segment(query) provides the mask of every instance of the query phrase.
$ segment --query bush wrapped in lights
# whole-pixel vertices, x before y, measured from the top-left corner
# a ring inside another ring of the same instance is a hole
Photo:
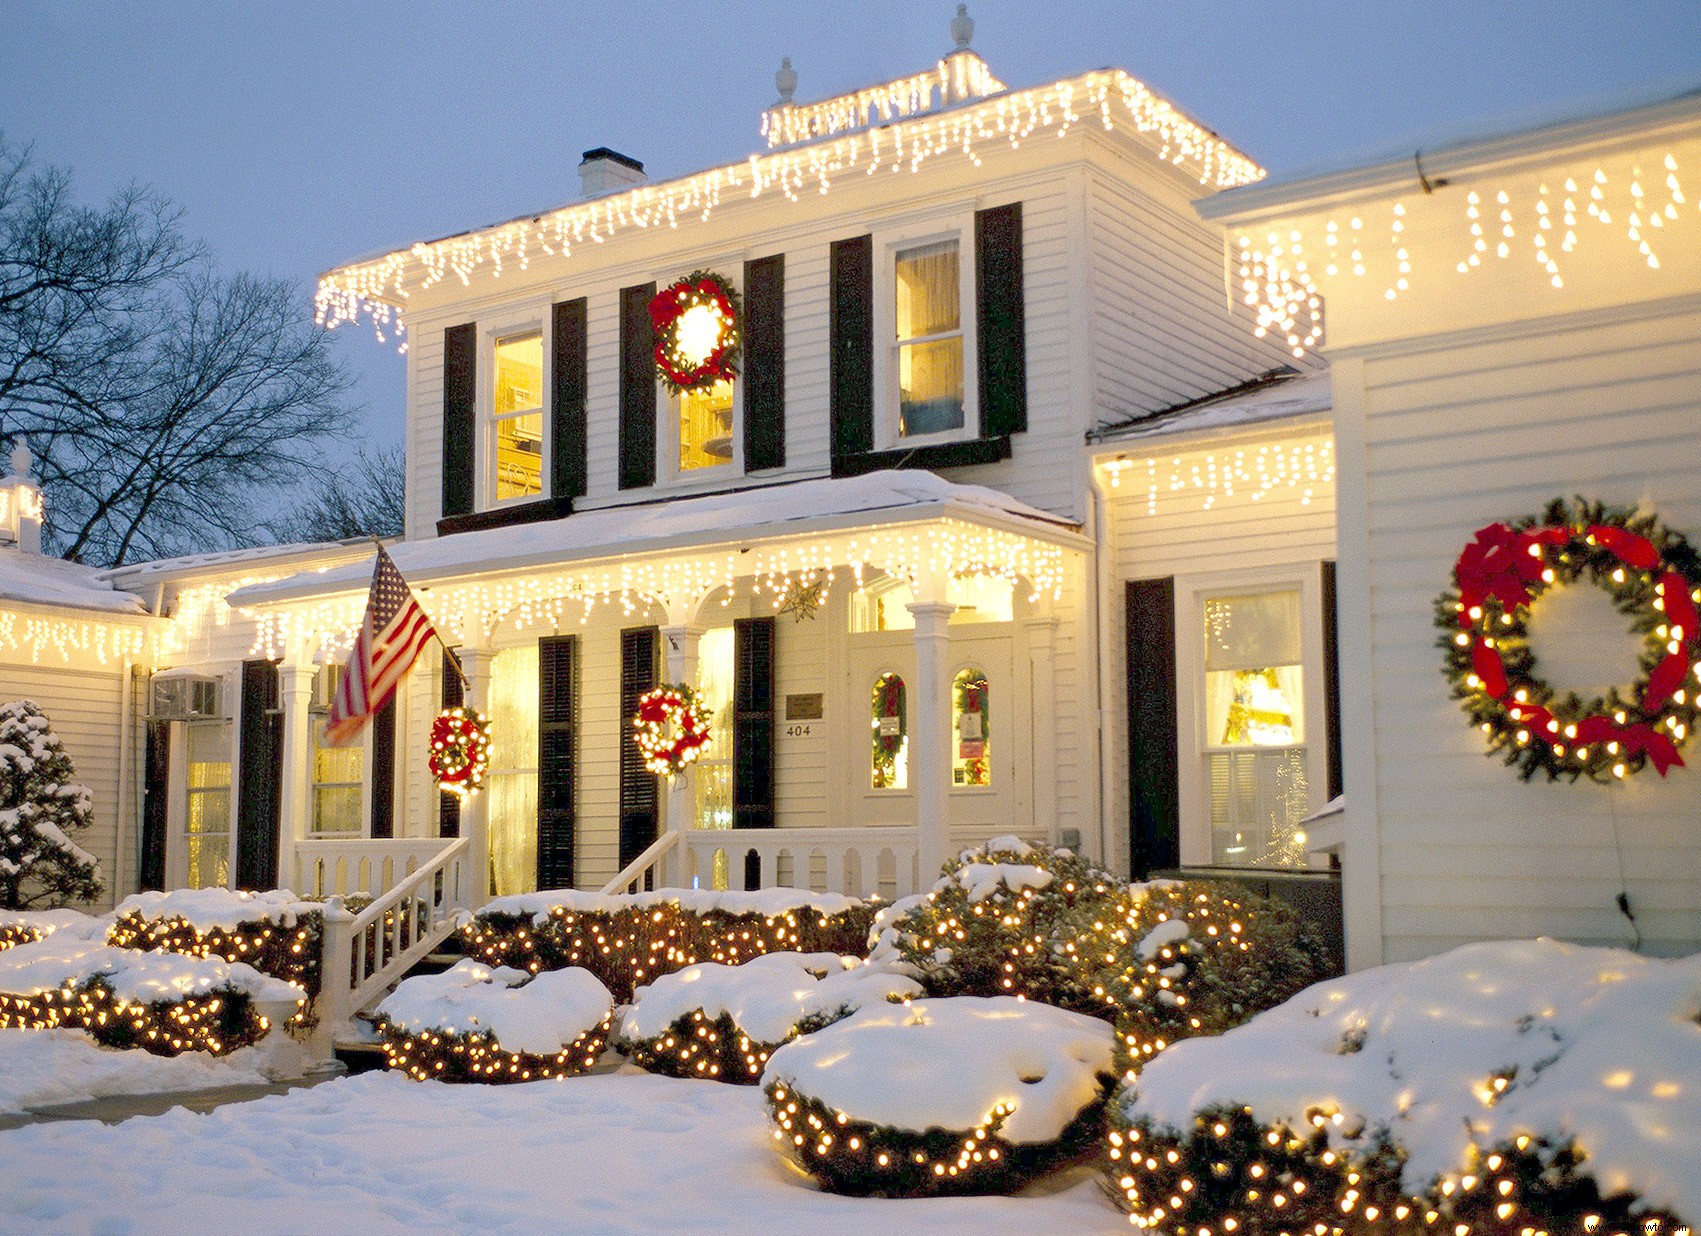
[[[93,921],[89,916],[70,909],[40,911],[12,911],[0,910],[0,951],[41,940],[59,930],[70,927],[82,928]]]
[[[419,1080],[500,1084],[576,1075],[593,1067],[607,1040],[613,1019],[613,1002],[606,988],[584,969],[570,968],[532,975],[512,968],[490,968],[467,958],[442,974],[414,977],[403,982],[377,1009],[379,1031],[388,1066]]]
[[[665,889],[627,896],[560,890],[495,898],[461,927],[464,952],[490,966],[509,966],[532,973],[575,966],[588,968],[621,1003],[629,1002],[638,987],[699,961],[735,965],[761,954],[780,951],[862,954],[874,908],[852,898],[792,889],[771,889],[749,892]]]
[[[171,1056],[194,1050],[222,1056],[260,1040],[275,1026],[300,1013],[306,997],[298,986],[259,974],[249,966],[164,953],[140,953],[79,940],[48,940],[11,949],[0,961],[0,1028],[80,1029],[105,1047],[142,1049],[156,1055]]]
[[[755,1085],[772,1053],[785,1042],[838,1021],[870,1003],[900,1002],[921,994],[921,984],[903,974],[835,955],[776,952],[756,957],[735,966],[701,962],[660,978],[638,990],[634,1004],[624,1017],[616,1046],[643,1069],[669,1075]]]
[[[763,1076],[777,1144],[830,1192],[898,1197],[1009,1192],[1092,1149],[1102,1136],[1105,1099],[1113,1084],[1113,1034],[1103,1020],[1012,997],[965,997],[871,1006],[775,1051]]]
[[[177,953],[246,964],[263,973],[299,985],[312,999],[319,992],[323,921],[321,903],[302,899],[287,890],[236,892],[218,889],[139,893],[120,902],[105,942],[119,948]]]
[[[1113,1099],[1108,1168],[1114,1190],[1140,1229],[1163,1233],[1375,1233],[1446,1232],[1453,1236],[1532,1232],[1561,1236],[1680,1232],[1701,1218],[1701,1139],[1694,1135],[1693,1095],[1701,1085],[1696,1009],[1701,1006],[1701,956],[1669,961],[1542,940],[1474,945],[1416,963],[1387,966],[1319,985],[1225,1035],[1179,1044],[1145,1066]]]

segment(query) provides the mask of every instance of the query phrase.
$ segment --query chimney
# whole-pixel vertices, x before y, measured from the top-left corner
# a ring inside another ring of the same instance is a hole
[[[581,177],[583,196],[587,198],[597,197],[635,187],[646,182],[642,163],[606,147],[599,147],[583,153],[579,171]]]

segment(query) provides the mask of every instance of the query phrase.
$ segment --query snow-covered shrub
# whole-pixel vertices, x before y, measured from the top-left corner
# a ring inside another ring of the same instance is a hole
[[[900,1197],[1008,1192],[1091,1148],[1102,1136],[1105,1099],[1113,1084],[1113,1034],[1103,1020],[1012,997],[964,997],[871,1006],[775,1051],[762,1078],[780,1147],[830,1192]]]
[[[773,1051],[795,1037],[828,1026],[870,1003],[900,1002],[921,994],[921,984],[904,974],[836,955],[777,952],[756,957],[735,966],[703,962],[659,978],[637,991],[634,1004],[625,1014],[615,1046],[644,1069],[668,1075],[755,1085]]]
[[[120,948],[177,953],[246,964],[265,974],[300,985],[312,999],[319,993],[323,922],[321,903],[300,898],[290,891],[234,892],[222,888],[138,893],[119,903],[106,943]]]
[[[402,1069],[414,1078],[458,1082],[505,1083],[574,1075],[588,1070],[600,1055],[611,1028],[614,1004],[606,988],[584,968],[570,968],[533,974],[509,968],[491,968],[466,958],[444,973],[408,978],[377,1008],[378,1025],[389,1068]]]
[[[92,921],[88,915],[69,909],[39,911],[16,911],[0,910],[0,951],[42,939],[64,927],[84,924]]]
[[[92,796],[88,788],[76,783],[73,764],[40,708],[30,700],[0,705],[0,909],[18,910],[38,906],[52,907],[96,898],[103,890],[96,859],[72,839],[93,825]]]
[[[297,1014],[306,999],[300,987],[261,974],[249,966],[167,953],[143,953],[75,939],[48,939],[15,948],[0,956],[0,1028],[80,1028],[106,1047],[139,1048],[164,1057],[197,1050],[220,1056],[256,1042],[275,1025]]]
[[[1472,945],[1421,962],[1386,966],[1319,985],[1220,1037],[1186,1042],[1166,1051],[1122,1087],[1112,1105],[1110,1177],[1138,1227],[1159,1232],[1348,1232],[1546,1233],[1556,1236],[1678,1231],[1701,1220],[1701,1131],[1693,1104],[1701,1083],[1701,956],[1664,961],[1543,940]]]
[[[629,1002],[636,988],[688,965],[709,961],[732,965],[774,951],[827,952],[862,955],[874,908],[850,897],[777,887],[753,892],[666,889],[631,896],[557,890],[494,899],[462,926],[462,943],[466,953],[492,966],[508,966],[534,973],[573,966],[589,968],[621,1002]]]
[[[1106,1018],[1115,1013],[1095,973],[1120,946],[1131,903],[1128,884],[1068,850],[1027,844],[1011,835],[962,852],[928,893],[897,904],[875,927],[874,959],[893,957],[915,967],[931,995],[1016,995]]]

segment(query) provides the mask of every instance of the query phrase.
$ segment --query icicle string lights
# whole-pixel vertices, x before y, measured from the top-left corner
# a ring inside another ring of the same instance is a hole
[[[1127,124],[1164,160],[1187,171],[1208,189],[1228,188],[1261,179],[1264,170],[1127,73],[1099,71],[1028,90],[1001,93],[964,106],[771,153],[750,155],[747,161],[518,219],[495,227],[427,243],[335,270],[321,278],[315,298],[317,321],[332,328],[366,316],[381,336],[402,330],[400,307],[411,295],[452,277],[469,286],[474,275],[486,270],[495,279],[510,264],[525,270],[535,255],[569,256],[575,245],[604,242],[631,228],[676,228],[683,222],[707,220],[725,199],[780,194],[794,202],[809,188],[826,195],[835,177],[851,173],[916,172],[932,159],[958,155],[979,165],[979,149],[990,144],[1015,147],[1038,132],[1060,136],[1094,118],[1105,130]],[[818,127],[841,123],[833,109],[842,105],[844,124],[861,108],[869,116],[882,110],[873,95],[888,91],[885,107],[922,90],[913,78],[840,99],[794,108],[797,126]]]
[[[1154,456],[1140,459],[1122,456],[1101,463],[1113,488],[1122,488],[1124,474],[1133,472],[1145,482],[1148,515],[1157,515],[1160,494],[1203,493],[1203,509],[1212,510],[1218,502],[1242,495],[1254,502],[1275,491],[1297,493],[1301,506],[1308,506],[1319,489],[1333,486],[1336,469],[1331,438],[1325,437],[1299,443],[1279,443],[1214,452],[1198,452],[1165,460]]]
[[[878,123],[883,124],[918,115],[958,101],[988,97],[1006,88],[980,57],[971,52],[959,51],[925,72],[809,104],[781,103],[763,113],[761,130],[770,148],[830,137]]]

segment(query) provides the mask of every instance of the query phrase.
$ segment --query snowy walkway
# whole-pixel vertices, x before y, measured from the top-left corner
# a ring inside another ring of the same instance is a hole
[[[898,1201],[841,1198],[818,1193],[775,1154],[759,1090],[638,1075],[595,1076],[509,1087],[446,1086],[376,1072],[202,1114],[180,1110],[110,1126],[90,1122],[38,1124],[0,1134],[0,1232],[228,1233],[234,1220],[248,1233],[401,1232],[739,1233],[743,1236],[888,1232],[921,1233],[1120,1232],[1127,1226],[1090,1177],[1049,1196]]]

